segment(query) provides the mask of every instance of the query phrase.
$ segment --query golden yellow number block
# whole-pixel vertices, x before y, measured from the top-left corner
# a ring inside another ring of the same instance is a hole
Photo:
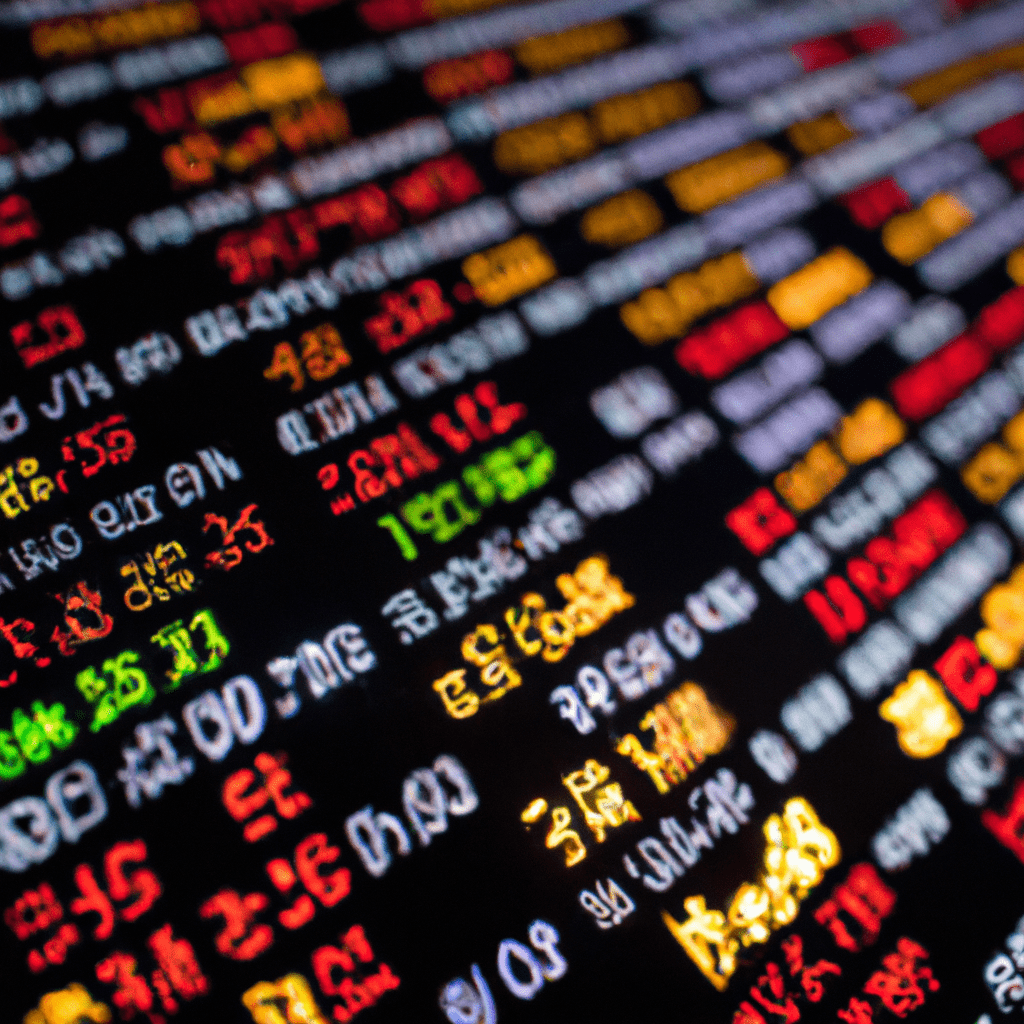
[[[468,688],[465,681],[466,669],[456,669],[447,673],[432,684],[434,689],[440,696],[443,702],[447,713],[453,718],[460,719],[474,715],[479,710],[480,698],[476,693]]]
[[[607,828],[620,826],[629,821],[640,821],[641,817],[631,802],[624,798],[621,786],[617,783],[607,783],[611,770],[592,759],[587,759],[583,769],[572,772],[563,777],[563,783],[583,813],[585,821],[599,843],[605,841]],[[588,803],[588,795],[593,803]]]
[[[620,306],[620,316],[625,326],[644,344],[654,345],[679,335],[696,320],[712,310],[726,306],[755,292],[761,285],[740,252],[731,252],[719,258],[707,261],[696,271],[675,275],[661,288],[647,289],[635,300]]]
[[[765,822],[764,833],[766,840],[764,886],[771,898],[773,929],[788,924],[795,918],[798,905],[812,888],[820,883],[826,869],[838,863],[842,852],[833,832],[821,823],[814,808],[802,797],[788,799],[781,816],[772,814]]]
[[[1002,498],[1024,473],[1024,413],[1018,413],[1004,427],[1002,432],[1003,444],[991,442],[983,446],[978,452],[961,470],[961,476],[965,484],[980,501],[993,504]]]
[[[752,883],[744,883],[739,887],[730,904],[726,917],[734,934],[738,935],[744,946],[766,942],[771,935],[773,902],[769,892],[765,886]],[[787,892],[787,905],[792,908],[792,916],[795,917],[798,905],[795,898]]]
[[[716,989],[723,992],[736,968],[736,954],[740,947],[767,941],[772,932],[795,920],[801,902],[812,888],[820,883],[826,869],[838,863],[842,853],[834,833],[821,823],[813,807],[802,797],[794,797],[786,802],[782,815],[770,815],[763,828],[767,844],[764,856],[764,869],[757,883],[743,883],[733,897],[727,914],[707,908],[704,896],[692,896],[683,901],[689,917],[682,924],[663,911],[662,918],[670,932]]]
[[[656,203],[647,193],[634,189],[621,194],[591,208],[581,218],[580,231],[583,238],[588,242],[609,247],[619,247],[639,241],[660,230],[663,225],[663,217]]]
[[[961,470],[961,476],[964,483],[979,500],[988,504],[993,504],[1001,499],[1017,481],[1024,471],[1024,466],[1018,456],[997,443],[991,442],[982,447],[978,452]]]
[[[829,441],[820,441],[809,449],[804,458],[776,476],[774,486],[793,511],[802,512],[815,506],[844,479],[848,471],[848,467]]]
[[[580,160],[596,151],[598,144],[590,122],[584,113],[573,112],[501,133],[496,139],[493,148],[493,158],[498,169],[509,175],[537,175],[572,161]]]
[[[839,450],[845,460],[852,465],[860,465],[883,454],[902,442],[906,435],[906,425],[891,406],[878,398],[869,398],[860,403],[853,413],[843,418],[837,431],[836,438]]]
[[[40,1000],[37,1008],[30,1010],[23,1018],[23,1024],[106,1024],[112,1020],[112,1013],[107,1005],[93,1001],[86,989],[80,983],[73,983],[65,988],[45,994]]]
[[[606,145],[628,140],[689,116],[699,110],[701,105],[700,95],[694,86],[685,82],[667,82],[632,93],[603,100],[591,108],[590,115],[601,141]]]
[[[609,562],[606,556],[593,556],[580,562],[572,574],[561,574],[556,579],[556,585],[567,603],[563,611],[572,623],[576,637],[586,636],[598,629],[614,615],[635,605],[635,596],[625,591],[621,579],[609,573]]]
[[[548,849],[555,849],[564,844],[565,862],[566,867],[571,867],[583,860],[587,854],[586,847],[577,831],[570,827],[572,823],[571,812],[567,806],[559,806],[551,810],[552,823],[545,840],[545,844]],[[548,810],[547,801],[542,798],[536,798],[521,814],[521,819],[528,827],[542,818]]]
[[[918,759],[931,757],[941,752],[950,740],[958,736],[963,728],[962,720],[953,704],[948,700],[940,683],[924,670],[912,670],[908,676],[879,707],[879,715],[896,726],[899,746],[909,756]]]
[[[828,113],[817,118],[792,125],[786,133],[793,146],[804,155],[810,156],[832,148],[855,137],[855,133],[834,113]]]
[[[696,745],[708,756],[722,752],[735,729],[735,720],[728,714],[709,700],[702,688],[694,682],[688,681],[667,696],[666,703],[673,716],[683,725],[692,743]]]
[[[681,923],[675,920],[666,912],[662,912],[663,921],[670,932],[705,976],[718,991],[725,991],[730,978],[736,969],[736,953],[739,948],[739,942],[732,934],[732,930],[721,911],[707,909],[704,896],[692,896],[683,901],[688,915],[687,920]]]
[[[534,289],[557,275],[557,269],[552,258],[534,236],[524,234],[505,243],[472,255],[462,262],[462,270],[478,298],[487,305],[495,306]]]
[[[1024,247],[1021,247],[1011,252],[1007,260],[1006,269],[1008,276],[1018,285],[1024,285]]]
[[[1007,581],[996,585],[987,592],[980,603],[980,614],[986,627],[975,634],[975,642],[980,652],[997,670],[1004,671],[1016,666],[1024,649],[1024,566],[1018,566]]]
[[[634,734],[628,733],[616,744],[616,752],[624,756],[629,756],[635,767],[648,774],[660,794],[668,793],[671,787],[681,781],[683,777],[674,764],[668,761],[660,753],[648,751]]]
[[[302,54],[292,54],[282,57],[257,62],[242,69],[241,77],[256,107],[262,110],[270,110],[283,104],[300,100],[314,95],[326,89],[319,64],[313,57]]]
[[[508,690],[519,686],[522,680],[521,675],[513,668],[504,644],[499,643],[500,638],[497,630],[492,624],[484,624],[477,627],[474,632],[466,635],[463,639],[461,647],[462,656],[467,662],[480,667],[480,678],[483,683],[493,689],[489,699],[499,699]]]
[[[323,1015],[316,1002],[309,984],[302,975],[291,973],[273,982],[259,982],[242,994],[241,1001],[250,1012],[255,1024],[328,1024],[328,1018]]]
[[[581,63],[601,54],[627,46],[630,41],[630,34],[626,24],[616,19],[579,26],[563,31],[526,40],[512,48],[516,60],[534,74],[546,74],[559,68]]]
[[[680,209],[692,213],[702,213],[742,193],[786,174],[789,168],[789,159],[763,142],[752,142],[674,172],[665,178],[665,182]]]
[[[973,222],[973,213],[958,199],[950,193],[940,193],[925,201],[918,210],[896,215],[888,220],[882,229],[881,238],[883,246],[898,261],[908,266],[916,262],[944,241],[963,230]]]
[[[871,282],[873,275],[865,263],[844,247],[837,246],[775,284],[767,292],[766,299],[780,319],[793,330],[802,330],[813,324],[827,312],[863,290]]]
[[[633,733],[626,734],[615,747],[619,754],[630,757],[635,767],[647,773],[660,793],[667,793],[671,787],[685,780],[708,756],[720,752],[727,743],[735,724],[731,718],[709,701],[702,689],[694,682],[687,682],[646,713],[639,722],[641,730],[651,730],[655,733],[654,752],[646,749]]]

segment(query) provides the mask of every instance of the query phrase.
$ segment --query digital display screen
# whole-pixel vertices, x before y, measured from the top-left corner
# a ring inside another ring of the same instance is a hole
[[[182,0],[2,0],[0,29],[0,1020],[14,1024],[516,1024],[686,1021],[690,1024],[991,1024],[1024,1011],[1024,376],[1024,2],[956,0]]]

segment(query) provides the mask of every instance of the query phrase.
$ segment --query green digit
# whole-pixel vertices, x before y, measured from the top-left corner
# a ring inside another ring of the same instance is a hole
[[[90,704],[94,705],[94,716],[90,726],[90,731],[96,732],[105,725],[115,721],[118,716],[114,693],[109,691],[107,682],[97,674],[92,666],[76,674],[76,686]]]
[[[78,728],[75,724],[67,722],[65,718],[66,708],[62,703],[55,703],[47,710],[43,702],[35,701],[31,707],[34,721],[41,726],[50,742],[59,749],[66,749],[74,740],[78,732]]]
[[[90,667],[76,674],[76,686],[90,704],[96,703],[107,688],[106,681],[97,675],[94,667]]]
[[[160,629],[151,638],[151,642],[157,643],[163,648],[171,647],[173,655],[173,667],[165,673],[172,683],[164,689],[169,691],[177,688],[183,678],[196,674],[199,670],[199,663],[188,631],[184,628],[182,620],[178,620]]]
[[[409,562],[420,556],[412,539],[402,524],[392,515],[390,513],[381,516],[377,521],[377,525],[390,532],[391,537],[398,546],[402,558]]]
[[[394,515],[388,514],[378,519],[376,525],[389,531],[397,544],[404,559],[409,560],[415,560],[418,556],[417,548],[404,528]]]
[[[42,726],[28,717],[19,707],[13,711],[12,720],[12,731],[27,760],[32,763],[41,763],[49,759],[51,755],[51,748],[45,731]]]
[[[0,779],[14,779],[25,771],[26,765],[25,760],[11,732],[0,731]]]
[[[481,505],[487,507],[493,504],[497,496],[497,489],[492,481],[483,470],[481,465],[467,466],[463,471],[462,476],[465,483],[470,488]]]
[[[209,656],[198,671],[204,673],[212,671],[219,667],[230,650],[229,642],[217,625],[210,609],[205,609],[196,613],[189,625],[190,631],[195,630],[198,624],[204,632],[206,646]]]
[[[135,652],[129,650],[121,652],[116,658],[104,660],[103,669],[105,674],[109,673],[113,678],[113,693],[117,714],[133,706],[140,704],[149,704],[155,696],[155,692],[143,670],[125,667],[136,664],[140,656]]]
[[[556,459],[555,452],[544,440],[539,432],[534,431],[520,438],[511,445],[517,460],[521,463],[529,461],[523,470],[531,491],[537,489],[549,480],[555,471]]]
[[[467,525],[472,525],[480,519],[480,511],[469,507],[465,503],[459,482],[452,480],[439,485],[431,496],[433,515],[433,525],[432,536],[436,543],[445,543],[461,533]],[[456,513],[456,518],[449,520],[445,514],[445,504],[450,504]]]

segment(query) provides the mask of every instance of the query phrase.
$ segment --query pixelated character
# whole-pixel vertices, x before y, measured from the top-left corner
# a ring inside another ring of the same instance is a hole
[[[661,753],[648,751],[634,734],[625,734],[616,747],[616,752],[624,756],[629,756],[634,766],[640,770],[646,772],[655,785],[659,793],[666,794],[672,786],[683,780],[686,776],[674,761]],[[650,712],[644,721],[652,718]]]
[[[11,646],[15,658],[22,659],[29,657],[36,653],[38,647],[30,642],[29,638],[35,629],[35,624],[25,618],[20,617],[7,624],[4,619],[0,618],[0,634]]]
[[[115,414],[74,435],[83,457],[79,464],[84,477],[88,478],[97,474],[104,465],[130,461],[137,447],[136,439],[129,429],[117,426],[126,422],[125,415]],[[75,462],[78,457],[71,445],[71,437],[66,437],[62,446],[63,458],[65,462]],[[103,430],[107,431],[102,440],[103,444],[97,443],[97,437]],[[96,461],[87,463],[84,458],[91,453]]]
[[[381,609],[381,614],[389,617],[393,616],[391,623],[392,627],[401,631],[399,635],[400,642],[407,645],[437,629],[439,625],[438,616],[412,588],[395,593]]]
[[[293,930],[303,926],[313,919],[317,908],[309,894],[301,893],[291,906],[279,912],[278,919],[284,927]],[[284,894],[296,885],[298,879],[291,865],[286,859],[276,858],[267,863],[266,871],[274,887]]]
[[[1024,861],[1024,781],[1017,781],[1005,814],[1000,815],[990,808],[982,812],[982,822],[996,837],[1001,842],[1017,856],[1020,860]]]
[[[24,940],[39,931],[48,929],[63,917],[63,908],[49,883],[42,883],[37,890],[26,890],[15,902],[12,906],[4,911],[4,921],[20,941]]]
[[[134,729],[135,745],[126,744],[121,748],[125,766],[116,773],[123,786],[127,803],[135,809],[143,805],[143,796],[150,800],[158,799],[167,785],[181,785],[195,771],[192,757],[180,757],[170,738],[177,730],[177,726],[167,714],[158,720],[138,724]]]
[[[783,940],[782,947],[791,976],[799,978],[805,996],[812,1002],[819,1002],[825,994],[824,986],[820,979],[824,975],[831,974],[840,976],[842,972],[838,965],[822,958],[814,964],[806,967],[804,963],[802,938],[798,935],[792,935]]]
[[[583,637],[597,630],[615,614],[633,606],[636,598],[624,590],[621,580],[609,572],[609,560],[602,556],[595,556],[581,561],[572,574],[561,574],[556,579],[556,585],[568,603],[563,610],[573,624],[576,638]]]
[[[785,980],[779,967],[774,962],[767,962],[766,973],[758,978],[757,984],[750,989],[751,997],[773,1016],[779,1018],[786,1024],[793,1024],[800,1019],[800,1013],[791,995],[786,991]],[[767,994],[763,991],[767,986]]]
[[[882,919],[890,914],[895,906],[896,893],[884,883],[870,864],[863,863],[852,866],[846,880],[834,889],[829,899],[815,910],[815,919],[830,929],[837,945],[856,953],[865,945],[870,945],[878,937]],[[860,942],[856,941],[839,915],[843,910],[860,924],[862,931]]]
[[[188,569],[181,568],[171,571],[172,566],[186,559],[187,553],[178,541],[172,541],[166,544],[157,544],[153,553],[146,553],[141,569],[134,560],[121,565],[120,571],[122,578],[134,576],[134,580],[124,594],[125,605],[132,611],[144,611],[152,605],[154,596],[161,601],[169,601],[172,595],[192,591],[196,576]],[[157,584],[158,572],[161,576],[162,586]],[[142,576],[142,569],[149,576],[148,580]]]
[[[838,1010],[837,1017],[846,1024],[874,1024],[874,1020],[871,1005],[865,1001],[853,997],[850,1001],[847,1008]]]
[[[749,1002],[743,1001],[735,1012],[732,1019],[732,1024],[766,1024],[765,1019]]]
[[[328,229],[347,224],[351,233],[351,240],[357,242],[369,241],[393,233],[401,226],[401,219],[397,210],[386,192],[375,184],[368,184],[340,197],[322,202],[314,208],[318,225],[322,229]]]
[[[896,726],[899,746],[909,756],[918,759],[931,757],[941,752],[949,741],[961,733],[963,726],[962,719],[938,682],[924,670],[912,670],[905,681],[897,686],[892,695],[879,705],[879,715]]]
[[[332,1010],[334,1019],[344,1024],[362,1010],[372,1006],[388,991],[399,987],[400,979],[394,975],[387,964],[381,962],[376,973],[365,976],[360,982],[348,976],[356,971],[357,963],[368,964],[374,960],[374,954],[361,925],[354,925],[341,938],[340,947],[324,946],[317,949],[312,956],[312,962],[318,983],[324,994],[331,996],[340,995],[345,1001],[345,1006],[337,1005]],[[345,975],[336,981],[333,975],[336,968],[341,968]]]
[[[246,531],[252,533],[252,538],[244,540],[244,548],[251,553],[258,553],[274,543],[262,522],[251,518],[253,513],[257,511],[258,504],[251,504],[242,509],[236,522],[229,527],[227,518],[213,513],[206,513],[202,533],[207,533],[214,525],[221,531],[223,539],[222,548],[206,554],[206,563],[208,567],[219,568],[227,571],[238,565],[243,557],[242,547],[235,543],[236,536]]]
[[[56,643],[62,655],[69,656],[75,653],[75,648],[84,643],[103,638],[110,634],[113,627],[113,617],[102,611],[102,597],[99,591],[90,590],[85,581],[79,581],[74,588],[68,590],[66,594],[56,596],[64,608],[64,620],[69,629],[63,631],[56,626],[50,639]],[[95,619],[95,625],[89,624],[90,617]],[[84,613],[84,617],[79,617],[79,613]]]
[[[49,964],[58,965],[64,962],[70,947],[77,944],[81,939],[80,932],[74,924],[64,923],[43,945],[42,955],[36,950],[30,951],[27,961],[30,968],[34,973],[39,973]]]
[[[99,980],[117,986],[111,1000],[118,1008],[120,1016],[127,1021],[133,1020],[140,1011],[147,1016],[151,1024],[165,1024],[165,1018],[154,1010],[154,998],[152,990],[144,977],[138,973],[138,963],[135,957],[123,952],[116,951],[96,965],[96,975]]]
[[[976,644],[966,637],[960,635],[934,665],[948,691],[968,711],[976,711],[981,698],[989,695],[995,688],[997,681],[996,669],[990,664],[984,663]]]
[[[925,990],[936,991],[941,986],[929,967],[918,965],[917,960],[927,959],[929,954],[922,946],[906,937],[898,939],[896,952],[887,955],[882,959],[883,970],[874,972],[864,986],[865,993],[879,997],[886,1008],[899,1018],[904,1018],[924,1003],[926,996]]]
[[[387,991],[399,988],[400,980],[385,963],[381,963],[377,972],[367,976],[359,983],[348,977],[341,982],[340,993],[345,1001],[345,1007],[334,1005],[332,1012],[334,1019],[342,1024],[346,1024],[360,1011],[374,1005]]]
[[[304,976],[294,973],[285,976],[274,982],[260,982],[248,989],[241,997],[242,1004],[250,1011],[255,1024],[328,1024],[327,1018],[323,1014],[316,1002],[309,984]]]
[[[667,696],[665,703],[675,720],[679,722],[687,736],[687,745],[698,764],[706,756],[718,753],[725,747],[735,728],[735,720],[710,700],[700,686],[692,682],[688,682]],[[683,765],[689,764],[684,755]]]
[[[821,823],[813,808],[805,799],[797,797],[786,802],[782,816],[772,814],[763,825],[767,846],[764,858],[764,886],[770,897],[773,928],[787,924],[795,918],[800,902],[823,878],[825,870],[838,862],[841,854],[839,844],[833,832]]]
[[[583,812],[586,823],[600,843],[605,841],[607,827],[619,827],[629,821],[638,821],[642,819],[631,802],[624,799],[621,786],[617,783],[600,784],[607,782],[611,770],[592,759],[587,759],[583,769],[570,773],[563,778],[563,783]],[[588,794],[593,802],[593,806],[586,801]]]
[[[771,934],[773,919],[771,894],[765,886],[751,883],[743,883],[737,890],[728,908],[727,917],[733,933],[737,935],[744,946],[766,942]]]
[[[382,292],[379,297],[381,312],[368,318],[364,324],[367,335],[374,341],[381,353],[386,353],[407,343],[411,338],[430,330],[455,316],[453,309],[443,296],[442,290],[435,280],[423,279],[414,282],[402,292]]]
[[[340,856],[340,849],[329,844],[326,834],[318,833],[309,836],[297,845],[295,852],[295,868],[284,858],[272,859],[265,867],[274,887],[285,894],[300,881],[310,895],[301,894],[291,907],[279,913],[278,918],[282,925],[290,929],[301,927],[315,916],[315,907],[311,894],[325,907],[333,907],[350,892],[351,873],[347,868],[342,867],[328,875],[321,875],[320,867],[335,863]]]
[[[704,896],[694,896],[683,900],[688,916],[687,920],[681,923],[676,921],[666,912],[662,911],[662,919],[668,929],[705,976],[718,991],[724,991],[736,969],[736,954],[739,948],[739,941],[733,935],[725,914],[717,910],[707,910]]]
[[[499,632],[492,624],[478,625],[475,632],[465,635],[460,649],[463,657],[467,662],[480,667],[480,680],[493,690],[485,699],[500,699],[507,691],[520,685],[522,681],[521,674],[514,669],[505,645],[499,642]]]
[[[30,457],[19,460],[16,465],[7,466],[0,474],[0,509],[6,518],[11,519],[30,509],[22,487],[27,486],[33,504],[49,500],[56,488],[53,478],[39,474],[39,461]],[[57,481],[61,480],[61,474],[57,474]]]
[[[30,1010],[23,1018],[23,1024],[107,1024],[113,1019],[109,1006],[94,1001],[87,990],[80,983],[73,983],[65,988],[45,994],[40,1000],[37,1008]]]
[[[555,849],[565,843],[566,866],[571,867],[583,860],[588,852],[577,831],[569,826],[573,823],[569,807],[562,806],[551,809],[552,823],[546,837],[545,844],[548,849]],[[529,827],[540,819],[548,810],[547,801],[542,798],[536,798],[520,814],[521,821]]]
[[[496,1024],[497,1015],[492,993],[477,964],[471,964],[472,985],[461,977],[456,978],[444,986],[439,997],[439,1006],[444,1012],[450,1024]]]
[[[165,692],[176,688],[183,679],[195,674],[213,671],[219,667],[230,652],[230,643],[217,624],[210,609],[202,609],[193,616],[186,629],[182,620],[167,624],[151,637],[151,642],[170,650],[173,658],[172,668],[164,672],[170,683],[164,687]],[[202,630],[207,656],[205,660],[201,660],[190,635],[198,627]]]
[[[149,704],[156,694],[144,670],[132,667],[140,660],[137,652],[126,650],[102,663],[102,675],[98,675],[94,667],[89,667],[76,675],[76,686],[86,699],[95,709],[90,731],[95,732],[117,720],[121,713],[132,707]]]
[[[156,875],[146,868],[139,868],[128,875],[125,870],[126,864],[141,864],[147,859],[147,849],[143,840],[116,843],[105,854],[104,865],[109,897],[98,884],[90,864],[81,864],[75,869],[74,878],[81,895],[70,903],[71,912],[77,916],[92,912],[96,912],[100,919],[93,931],[93,937],[102,940],[111,936],[115,920],[115,912],[112,900],[125,901],[132,897],[132,901],[118,911],[121,920],[135,921],[148,911],[162,894],[162,887]]]
[[[284,753],[275,755],[263,752],[255,756],[254,765],[263,777],[262,783],[257,785],[255,773],[248,769],[239,769],[227,778],[222,787],[222,803],[236,821],[242,822],[272,802],[277,813],[285,819],[293,819],[312,805],[311,798],[303,791],[285,792],[292,784],[292,775],[286,768],[287,757]],[[277,828],[278,821],[268,812],[247,822],[243,830],[243,836],[247,842],[256,842]]]
[[[251,960],[265,952],[274,942],[273,929],[267,924],[254,924],[256,915],[268,907],[269,901],[265,895],[255,892],[242,896],[235,891],[226,889],[220,891],[203,903],[199,910],[200,917],[207,919],[220,916],[224,922],[224,927],[214,940],[215,947],[221,955],[237,960]]]
[[[791,513],[780,505],[774,493],[767,488],[761,488],[725,516],[725,523],[754,555],[759,556],[766,552],[777,540],[794,532],[797,527],[796,519]]]
[[[208,982],[201,969],[192,946],[187,940],[174,938],[171,924],[166,924],[149,936],[148,944],[159,967],[152,974],[153,987],[158,991],[165,1010],[172,1013],[177,1012],[178,1003],[174,995],[190,1000],[206,994],[208,990]]]

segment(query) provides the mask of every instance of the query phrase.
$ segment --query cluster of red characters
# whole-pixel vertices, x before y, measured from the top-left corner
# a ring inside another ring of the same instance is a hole
[[[176,1013],[181,999],[190,1000],[207,993],[208,982],[187,939],[175,937],[172,924],[166,923],[152,932],[146,941],[155,966],[148,973],[133,954],[115,949],[94,966],[97,979],[116,988],[111,998],[125,1020],[133,1018],[138,1011],[146,1014],[152,1024],[161,1024],[165,1020],[158,1010]],[[82,918],[94,913],[97,917],[90,934],[94,940],[104,941],[112,937],[117,921],[135,922],[150,911],[163,894],[163,886],[155,873],[144,865],[149,854],[144,840],[116,842],[103,856],[103,882],[98,881],[93,866],[83,862],[72,873],[78,895],[67,904],[71,917]],[[27,962],[33,973],[64,963],[71,948],[83,941],[87,926],[67,919],[64,905],[48,882],[27,890],[4,912],[4,921],[19,940],[42,939],[41,945],[28,951]]]
[[[407,481],[437,470],[443,462],[422,440],[415,430],[406,423],[398,423],[395,433],[372,439],[365,448],[352,451],[346,463],[353,475],[355,493],[360,502],[368,502]],[[457,395],[453,402],[455,418],[444,412],[436,412],[429,421],[430,429],[457,454],[465,453],[474,443],[483,443],[506,432],[528,414],[526,405],[518,402],[501,404],[494,381],[483,381],[470,392]],[[340,468],[336,463],[328,463],[316,475],[323,489],[329,491],[341,484]],[[331,508],[335,515],[353,510],[356,506],[350,491],[332,499]]]
[[[825,995],[825,978],[843,975],[840,965],[823,957],[810,964],[805,956],[804,938],[794,932],[781,942],[785,966],[769,961],[733,1017],[733,1024],[794,1024],[802,1018],[800,1002],[819,1003]],[[880,1006],[901,1020],[924,1004],[927,994],[941,987],[929,967],[920,963],[928,958],[927,949],[908,937],[899,937],[894,951],[882,957],[880,968],[874,971],[863,985],[859,994],[851,997],[846,1007],[837,1011],[838,1018],[846,1024],[876,1024],[875,1010]],[[855,954],[879,938],[883,920],[894,910],[897,895],[879,876],[870,863],[853,864],[846,878],[815,911],[815,920],[828,929],[837,947]],[[787,986],[787,979],[793,979],[793,987]]]
[[[483,191],[483,186],[472,167],[462,156],[455,154],[426,161],[411,172],[396,179],[385,189],[376,184],[366,184],[340,196],[323,200],[308,209],[299,208],[267,217],[258,227],[231,231],[222,236],[217,245],[217,264],[226,269],[233,284],[247,285],[271,278],[279,269],[288,274],[320,255],[321,248],[320,233],[345,226],[353,243],[378,240],[394,233],[406,222],[418,222],[434,214],[457,206]]]

